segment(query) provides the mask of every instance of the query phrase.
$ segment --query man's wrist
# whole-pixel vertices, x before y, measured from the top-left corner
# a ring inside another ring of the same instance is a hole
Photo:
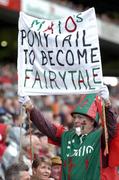
[[[28,102],[24,104],[24,106],[27,112],[28,110],[30,112],[34,107],[33,103],[30,101],[28,101]]]
[[[110,99],[109,99],[105,101],[105,105],[106,107],[110,107],[111,106],[111,102]]]

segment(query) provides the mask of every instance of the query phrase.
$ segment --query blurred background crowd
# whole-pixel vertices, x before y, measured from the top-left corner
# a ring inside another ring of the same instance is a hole
[[[22,10],[32,15],[36,16],[36,7],[32,5],[31,1],[24,0],[20,1],[10,0],[0,0],[0,26],[1,24],[0,33],[0,177],[4,179],[6,174],[7,180],[9,175],[12,170],[17,172],[16,175],[20,171],[27,171],[27,168],[30,173],[34,172],[41,163],[38,157],[47,158],[51,160],[51,162],[46,161],[42,159],[42,162],[45,163],[53,167],[53,163],[58,166],[54,171],[52,167],[52,178],[59,180],[61,173],[61,169],[60,148],[53,145],[49,145],[47,137],[43,134],[37,130],[37,129],[33,124],[29,124],[29,119],[27,115],[24,110],[20,106],[18,101],[17,88],[17,33],[18,19],[19,11]],[[49,6],[49,8],[43,5],[46,14],[48,14],[50,8],[50,14],[53,16],[62,14],[61,12],[58,14],[57,8],[62,8],[66,13],[65,8],[68,12],[72,11],[83,11],[93,6],[96,8],[97,19],[101,24],[102,28],[107,26],[106,33],[106,38],[105,35],[104,29],[99,28],[100,32],[99,33],[104,79],[105,84],[107,84],[110,92],[110,96],[112,104],[114,107],[117,114],[119,114],[119,73],[118,69],[119,65],[119,37],[117,32],[119,32],[119,3],[116,1],[107,1],[107,4],[102,1],[95,0],[95,2],[83,0],[79,2],[78,0],[73,1],[65,0],[53,0],[49,1],[41,0],[35,0],[33,4],[37,3],[37,8],[40,8],[42,3],[46,2]],[[71,95],[69,96],[43,96],[31,97],[34,104],[40,108],[46,118],[52,121],[53,123],[62,124],[68,129],[72,128],[72,118],[70,114],[74,105],[78,102],[80,96],[76,95]],[[31,160],[31,156],[35,158],[35,162],[32,164]],[[27,167],[22,164],[13,164],[21,162],[21,161],[28,166]],[[51,177],[51,169],[48,178]],[[56,177],[53,177],[53,174],[56,174]],[[108,23],[105,26],[104,22]],[[31,140],[32,142],[32,149],[31,146]],[[32,137],[30,136],[32,131]],[[24,180],[22,176],[21,180]]]

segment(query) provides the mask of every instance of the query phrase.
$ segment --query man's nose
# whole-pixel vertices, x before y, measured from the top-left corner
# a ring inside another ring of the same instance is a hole
[[[79,117],[75,117],[75,122],[82,120],[79,118]]]
[[[84,125],[86,124],[86,121],[84,120],[82,120],[81,124]]]

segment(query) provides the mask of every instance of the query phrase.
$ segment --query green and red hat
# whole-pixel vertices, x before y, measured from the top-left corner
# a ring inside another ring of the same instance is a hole
[[[81,95],[80,97],[80,100],[78,104],[75,108],[71,114],[71,115],[76,114],[80,114],[85,115],[89,117],[98,123],[99,119],[99,115],[98,108],[96,100],[96,94],[89,94],[85,95]]]

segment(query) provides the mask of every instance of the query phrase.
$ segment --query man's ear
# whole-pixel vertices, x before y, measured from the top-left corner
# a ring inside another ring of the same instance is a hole
[[[91,121],[92,126],[94,126],[95,122],[96,121],[92,120]]]

